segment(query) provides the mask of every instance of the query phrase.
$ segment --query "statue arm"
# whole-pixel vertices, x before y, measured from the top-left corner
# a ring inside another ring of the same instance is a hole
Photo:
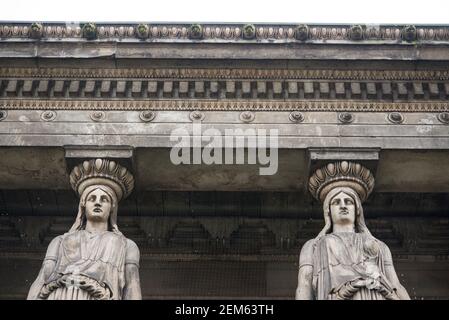
[[[313,263],[312,265],[313,257],[313,243],[310,239],[303,247],[301,251],[299,261],[298,284],[295,296],[296,300],[314,300],[314,296],[312,284],[313,274]]]
[[[50,276],[54,270],[56,264],[60,243],[62,238],[58,236],[51,241],[48,247],[45,258],[39,273],[36,279],[33,283],[28,294],[27,299],[30,300],[35,300],[39,299],[39,295],[46,281]]]
[[[125,285],[123,295],[123,300],[142,300],[139,272],[139,267],[140,253],[138,248],[136,244],[132,241],[128,240],[125,265]]]
[[[410,296],[406,290],[401,284],[398,278],[393,264],[392,259],[391,251],[389,250],[388,246],[385,245],[385,262],[386,260],[385,269],[386,277],[396,289],[397,290],[397,294],[400,300],[410,300]]]

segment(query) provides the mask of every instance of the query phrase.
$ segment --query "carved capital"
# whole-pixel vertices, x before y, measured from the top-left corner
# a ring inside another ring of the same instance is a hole
[[[86,188],[92,185],[106,185],[112,188],[116,193],[118,200],[125,198],[131,193],[134,187],[134,177],[127,169],[116,162],[111,160],[97,158],[95,159],[87,160],[80,164],[74,167],[70,175],[70,182],[71,186],[80,197]]]
[[[330,190],[336,187],[349,187],[358,193],[362,202],[366,200],[373,189],[374,185],[374,177],[370,170],[358,163],[346,161],[339,161],[337,162],[332,162],[316,170],[309,180],[309,190],[316,199],[323,201]]]

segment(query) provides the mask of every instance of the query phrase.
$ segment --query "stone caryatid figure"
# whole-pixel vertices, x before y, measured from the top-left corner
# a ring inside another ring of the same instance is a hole
[[[329,164],[317,170],[309,180],[309,189],[313,196],[323,203],[325,225],[317,237],[305,243],[301,251],[299,261],[298,286],[296,292],[296,300],[393,300],[410,299],[407,292],[400,283],[394,268],[391,254],[387,245],[373,236],[368,229],[365,223],[362,205],[372,191],[374,184],[374,177],[368,169],[357,163],[343,161]]]
[[[70,175],[70,182],[72,187],[80,197],[78,214],[72,227],[68,232],[53,239],[49,245],[44,261],[38,276],[32,285],[27,299],[68,300],[116,300],[141,299],[141,292],[139,276],[139,249],[133,241],[125,237],[119,230],[117,224],[117,211],[119,201],[130,194],[134,186],[134,178],[128,170],[113,161],[102,159],[87,160],[73,169]]]

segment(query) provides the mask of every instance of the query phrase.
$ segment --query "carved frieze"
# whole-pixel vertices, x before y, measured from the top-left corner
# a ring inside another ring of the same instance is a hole
[[[328,100],[320,101],[300,100],[284,101],[268,100],[264,101],[258,100],[253,101],[243,100],[228,100],[212,101],[208,100],[204,101],[198,100],[98,100],[62,100],[10,99],[0,99],[0,109],[13,110],[122,110],[124,111],[129,110],[192,111],[196,110],[207,111],[324,111],[387,112],[441,112],[440,121],[444,122],[446,118],[445,113],[449,110],[449,106],[447,102],[435,102],[431,101],[415,102],[380,102],[358,101],[346,101]],[[5,110],[2,110],[3,119],[6,117]]]
[[[371,40],[390,42],[431,41],[449,41],[449,30],[448,26],[378,25],[326,25],[262,24],[169,24],[153,23],[143,24],[79,23],[23,23],[5,22],[0,24],[0,34],[2,38],[46,40],[55,39],[80,39],[84,38],[90,41],[97,39],[105,39],[125,41],[132,41],[137,38],[149,39],[153,42],[166,39],[187,41],[191,40],[212,41],[222,40],[243,41],[266,40],[276,40],[280,42],[313,41],[330,40],[344,42]]]
[[[160,78],[183,79],[195,78],[216,79],[291,79],[328,80],[389,80],[393,81],[397,80],[434,81],[440,81],[449,80],[449,70],[444,69],[430,70],[357,70],[323,69],[271,69],[249,68],[234,68],[230,69],[220,68],[123,68],[116,69],[108,68],[102,68],[98,69],[94,68],[28,68],[2,67],[0,70],[0,78],[69,78],[100,78],[129,78],[156,79]]]

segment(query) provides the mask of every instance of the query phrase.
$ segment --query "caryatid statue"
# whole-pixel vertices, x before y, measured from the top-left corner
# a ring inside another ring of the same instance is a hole
[[[309,180],[309,190],[315,198],[323,202],[324,220],[324,227],[317,237],[306,242],[302,248],[299,259],[298,286],[296,292],[296,300],[395,300],[410,299],[408,293],[400,283],[394,268],[391,253],[387,245],[373,236],[368,229],[365,223],[362,205],[374,188],[374,177],[368,169],[357,163],[343,161],[331,163],[317,170]]]
[[[119,230],[117,224],[117,211],[119,201],[130,194],[134,186],[134,179],[131,173],[124,167],[113,161],[102,159],[87,160],[73,169],[70,175],[71,186],[80,197],[78,212],[75,222],[68,232],[53,239],[49,245],[39,275],[30,288],[28,299],[57,300],[122,300],[141,299],[141,292],[139,276],[139,264],[140,254],[137,245],[131,240],[126,238]]]

